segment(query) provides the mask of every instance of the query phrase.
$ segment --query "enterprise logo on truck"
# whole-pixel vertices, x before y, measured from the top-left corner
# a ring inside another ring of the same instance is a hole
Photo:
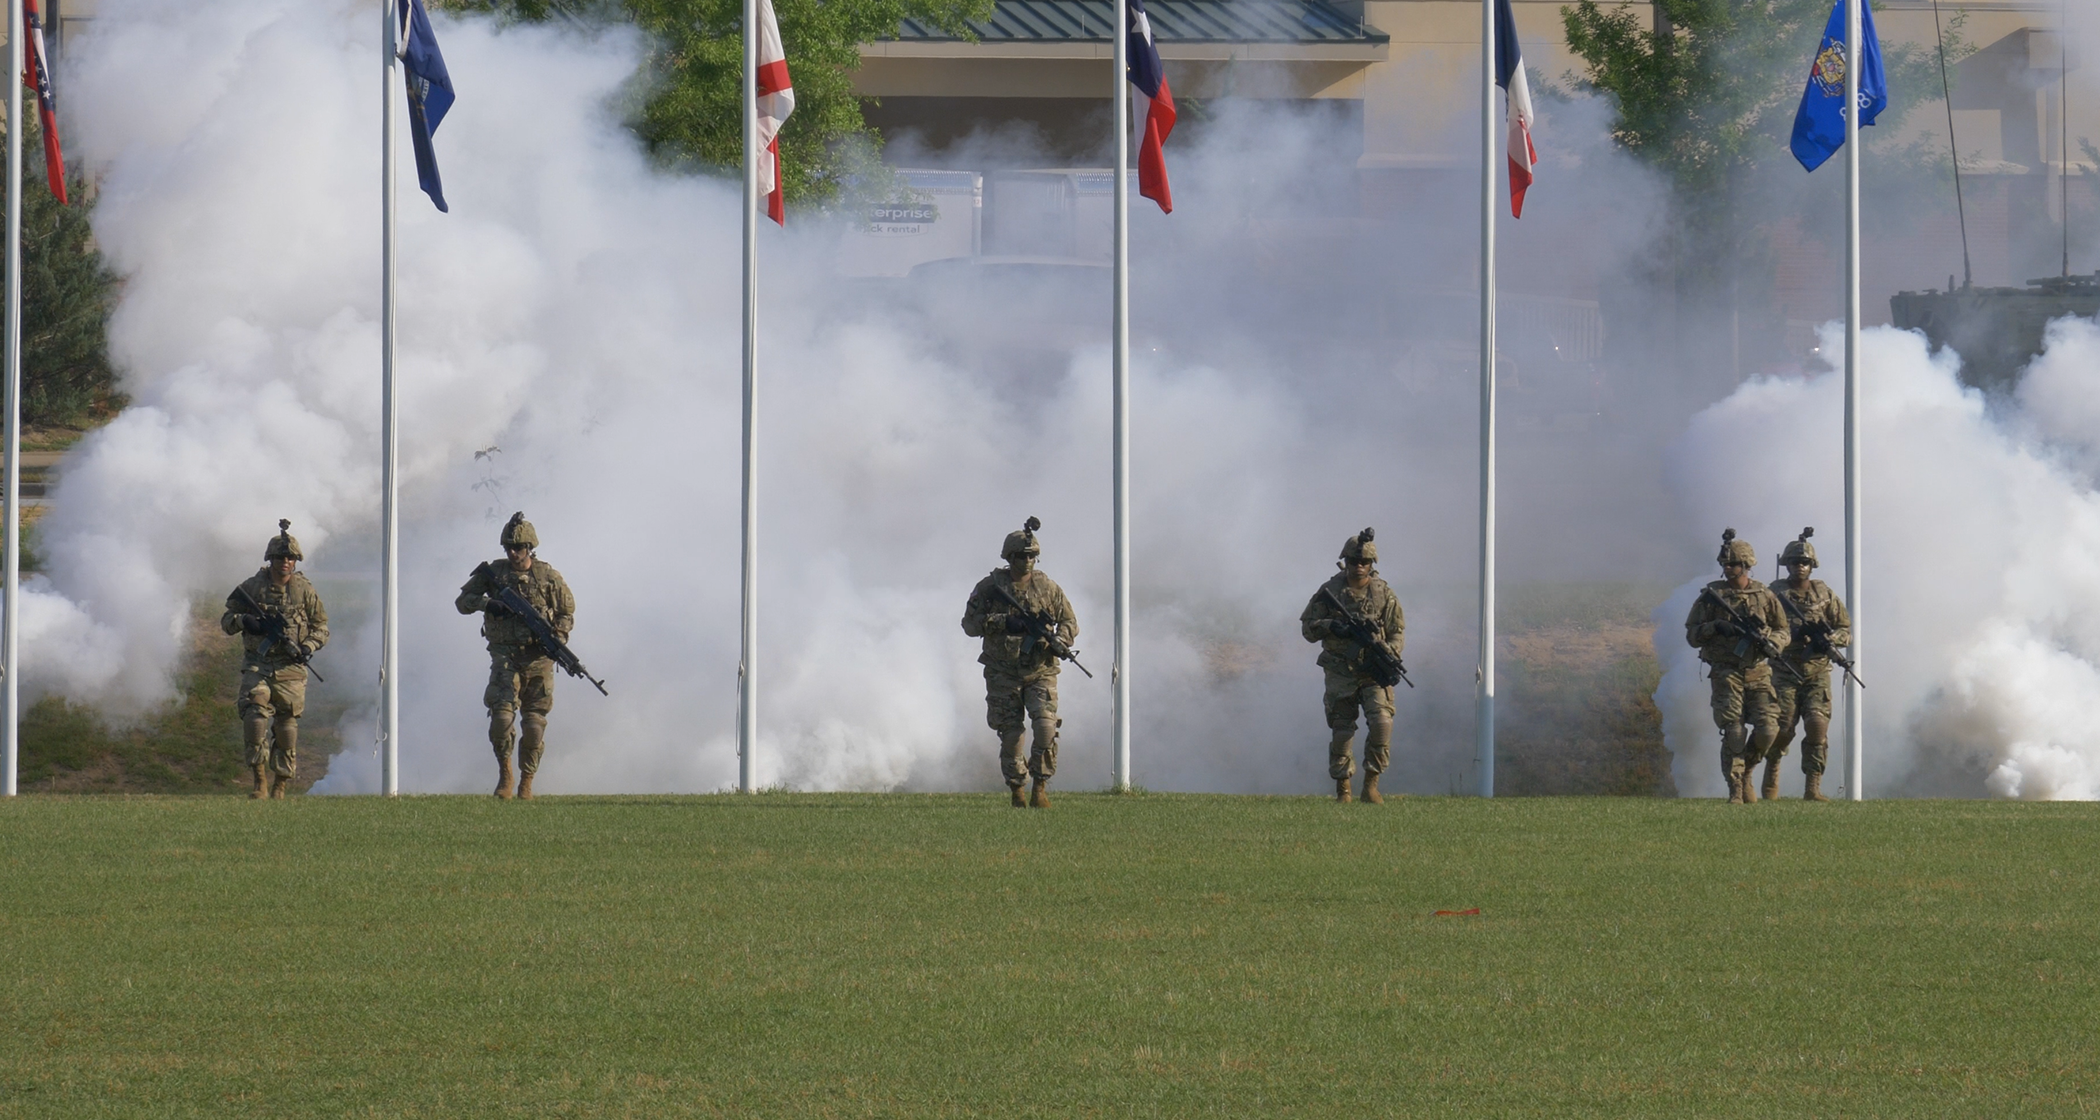
[[[926,232],[928,228],[939,220],[939,208],[931,203],[906,202],[878,204],[869,208],[866,218],[868,232],[892,235],[914,235]]]

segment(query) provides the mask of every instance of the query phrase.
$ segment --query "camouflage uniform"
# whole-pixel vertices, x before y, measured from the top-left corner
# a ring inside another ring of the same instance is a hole
[[[1831,663],[1828,657],[1814,652],[1806,641],[1791,644],[1775,665],[1778,735],[1766,755],[1768,765],[1776,768],[1794,738],[1797,721],[1804,725],[1802,769],[1805,776],[1816,779],[1827,770],[1828,730],[1832,713],[1831,690]],[[1841,650],[1850,644],[1850,617],[1841,599],[1822,581],[1809,578],[1799,587],[1791,577],[1772,584],[1772,590],[1787,602],[1790,624],[1829,626],[1829,646]],[[1804,531],[1804,537],[1789,545],[1781,560],[1788,564],[1799,558],[1814,566],[1816,557]]]
[[[324,603],[306,577],[294,570],[281,588],[273,582],[267,565],[239,585],[266,612],[285,618],[285,641],[275,642],[243,622],[254,615],[237,592],[228,596],[220,627],[226,634],[242,634],[243,660],[236,705],[243,724],[245,765],[255,774],[257,794],[262,794],[268,777],[278,797],[296,774],[298,721],[303,715],[308,669],[299,661],[325,646],[330,634]],[[281,532],[266,549],[266,561],[285,555],[296,561],[304,558],[286,523],[281,521]]]
[[[966,636],[983,639],[980,657],[986,684],[987,724],[999,735],[1001,772],[1009,787],[1016,790],[1031,776],[1042,786],[1056,773],[1058,733],[1057,692],[1060,658],[1046,643],[1039,642],[1025,655],[1026,636],[1009,630],[1008,615],[1012,608],[993,588],[1003,588],[1029,610],[1054,619],[1059,640],[1069,649],[1078,634],[1077,619],[1064,592],[1047,574],[1032,570],[1018,580],[1008,568],[999,568],[980,580],[969,596],[961,625]],[[1009,535],[1003,554],[1010,557],[1020,552],[1032,556],[1037,552],[1032,529]],[[1026,720],[1034,730],[1024,769],[1020,744]]]
[[[1373,574],[1362,590],[1349,589],[1346,570],[1330,578],[1300,614],[1301,634],[1307,642],[1317,642],[1323,647],[1316,663],[1324,670],[1324,710],[1332,734],[1329,749],[1329,773],[1341,789],[1354,773],[1352,746],[1360,708],[1368,725],[1363,752],[1363,769],[1375,790],[1375,777],[1388,768],[1395,707],[1392,687],[1379,684],[1364,666],[1365,648],[1335,627],[1342,615],[1321,593],[1330,590],[1378,627],[1379,635],[1397,656],[1404,649],[1404,614],[1395,594],[1384,580]],[[1370,530],[1346,542],[1342,556],[1344,563],[1356,555],[1375,562],[1375,544],[1365,538]]]
[[[1778,731],[1778,705],[1767,648],[1755,637],[1740,635],[1728,612],[1701,596],[1692,606],[1685,623],[1686,638],[1709,668],[1712,716],[1722,733],[1721,768],[1730,785],[1732,798],[1754,797],[1747,774],[1771,747]],[[1763,637],[1782,651],[1789,640],[1789,626],[1777,597],[1764,585],[1753,579],[1740,591],[1724,579],[1708,583],[1706,589],[1764,627]],[[1730,529],[1720,560],[1754,566],[1755,556],[1747,542],[1734,540]]]
[[[515,588],[545,619],[565,644],[574,624],[575,602],[567,583],[556,569],[536,557],[524,572],[506,556],[478,567],[461,589],[454,606],[462,614],[486,612],[481,628],[491,660],[490,676],[482,700],[490,716],[489,740],[507,780],[514,741],[517,748],[518,770],[525,780],[519,792],[529,796],[530,777],[536,773],[543,754],[546,720],[553,703],[554,664],[524,622],[500,610],[490,610],[489,595],[501,587]],[[537,535],[519,514],[505,528],[503,542],[507,546],[521,539],[536,547]],[[513,717],[521,714],[522,733],[514,740]],[[499,786],[499,796],[508,796],[508,789]]]

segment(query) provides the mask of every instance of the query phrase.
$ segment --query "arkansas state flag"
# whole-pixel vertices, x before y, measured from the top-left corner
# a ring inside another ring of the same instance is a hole
[[[1128,0],[1129,21],[1126,49],[1128,78],[1134,88],[1133,112],[1140,131],[1138,166],[1140,194],[1155,201],[1163,212],[1170,213],[1173,209],[1162,149],[1176,122],[1176,112],[1142,0]]]
[[[48,63],[37,0],[23,0],[25,34],[25,67],[22,77],[25,87],[35,93],[39,110],[48,186],[61,205],[68,202],[64,179],[65,174]]]
[[[760,150],[758,161],[759,190],[766,195],[769,216],[784,227],[784,200],[778,163],[778,132],[793,110],[795,101],[773,6],[770,0],[757,0],[760,20],[756,81],[758,138]]]
[[[1536,156],[1531,137],[1531,127],[1534,117],[1521,51],[1509,0],[1497,0],[1495,57],[1497,70],[1496,83],[1506,90],[1508,126],[1506,146],[1510,180],[1510,193],[1513,216],[1519,218],[1527,189],[1533,182]]]

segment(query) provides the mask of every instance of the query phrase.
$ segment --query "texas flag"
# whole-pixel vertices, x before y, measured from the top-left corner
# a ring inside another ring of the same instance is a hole
[[[22,78],[25,88],[35,92],[39,110],[48,184],[52,193],[62,205],[68,202],[64,179],[65,175],[50,74],[37,0],[23,0],[25,36],[25,64]]]
[[[1497,70],[1496,83],[1506,90],[1508,123],[1507,149],[1513,217],[1520,217],[1526,191],[1532,183],[1536,154],[1530,137],[1534,115],[1510,0],[1496,0],[1496,33],[1495,56]]]
[[[758,181],[760,191],[766,195],[769,216],[784,227],[784,200],[778,163],[778,132],[794,109],[794,96],[773,6],[770,0],[758,0],[760,22],[756,80],[757,102],[756,110],[760,153],[758,157]]]
[[[1138,160],[1140,194],[1155,201],[1163,212],[1170,213],[1173,209],[1162,149],[1176,122],[1176,112],[1142,0],[1128,0],[1129,25],[1127,29],[1127,76],[1134,88],[1133,112],[1141,130]]]

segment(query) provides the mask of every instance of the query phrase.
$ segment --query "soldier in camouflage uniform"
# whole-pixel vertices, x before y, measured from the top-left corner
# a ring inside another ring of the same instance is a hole
[[[289,520],[279,520],[280,532],[266,546],[265,565],[228,597],[220,625],[226,634],[242,634],[243,658],[237,705],[242,722],[246,764],[254,777],[251,798],[283,799],[296,773],[298,720],[303,714],[308,671],[304,662],[328,642],[329,628],[324,603],[306,577],[295,570],[303,555],[297,540],[289,534]],[[271,633],[280,618],[283,626],[281,636]],[[253,604],[242,602],[243,591]]]
[[[533,780],[542,758],[547,717],[553,702],[554,662],[524,623],[491,601],[490,595],[501,587],[513,588],[540,613],[559,639],[566,643],[574,623],[575,599],[560,573],[536,557],[537,533],[520,511],[505,524],[500,538],[506,557],[478,566],[454,601],[460,614],[486,613],[481,628],[491,660],[490,678],[482,699],[490,717],[489,738],[499,764],[499,781],[493,795],[503,800],[512,797],[513,717],[521,714],[522,733],[515,738],[518,758],[517,798],[533,799]]]
[[[1686,638],[1709,668],[1712,714],[1722,734],[1721,766],[1730,788],[1730,803],[1755,802],[1754,768],[1770,749],[1778,733],[1777,699],[1773,689],[1770,660],[1779,656],[1789,643],[1789,627],[1781,604],[1771,590],[1749,577],[1757,558],[1748,542],[1736,539],[1733,528],[1725,531],[1718,559],[1725,578],[1708,583],[1685,620]],[[1728,606],[1748,620],[1748,627],[1736,621]]]
[[[1035,533],[1041,522],[1031,516],[1023,529],[1007,535],[1001,551],[1007,567],[995,570],[979,581],[969,596],[961,625],[965,635],[982,639],[981,662],[986,684],[987,722],[1000,738],[1000,764],[1014,807],[1049,807],[1047,786],[1056,769],[1058,730],[1062,722],[1057,713],[1057,682],[1061,660],[1056,648],[1039,640],[1026,652],[1028,626],[1001,594],[1011,595],[1030,613],[1054,621],[1058,640],[1068,651],[1079,630],[1071,604],[1057,584],[1034,567],[1040,552]],[[1025,768],[1021,748],[1025,716],[1033,731]],[[1021,787],[1032,776],[1033,789],[1025,799]]]
[[[1779,765],[1796,733],[1797,721],[1804,725],[1802,770],[1805,776],[1804,800],[1827,801],[1819,785],[1827,764],[1829,725],[1832,713],[1829,657],[1799,638],[1801,627],[1828,627],[1828,647],[1841,649],[1850,644],[1850,619],[1843,602],[1824,582],[1809,577],[1818,563],[1810,540],[1812,527],[1786,546],[1781,558],[1791,576],[1772,585],[1795,630],[1796,638],[1775,665],[1778,735],[1767,753],[1762,796],[1777,799]]]
[[[1338,802],[1351,802],[1352,746],[1360,708],[1368,725],[1363,752],[1363,801],[1373,804],[1384,803],[1378,785],[1380,774],[1388,767],[1395,708],[1392,687],[1378,683],[1366,668],[1364,647],[1346,635],[1340,611],[1327,598],[1328,591],[1340,597],[1378,628],[1381,641],[1397,656],[1404,647],[1404,615],[1393,590],[1375,572],[1377,553],[1371,527],[1345,541],[1337,566],[1342,570],[1325,583],[1301,614],[1301,633],[1305,640],[1323,646],[1317,662],[1325,673],[1324,708],[1331,733],[1329,764]]]

